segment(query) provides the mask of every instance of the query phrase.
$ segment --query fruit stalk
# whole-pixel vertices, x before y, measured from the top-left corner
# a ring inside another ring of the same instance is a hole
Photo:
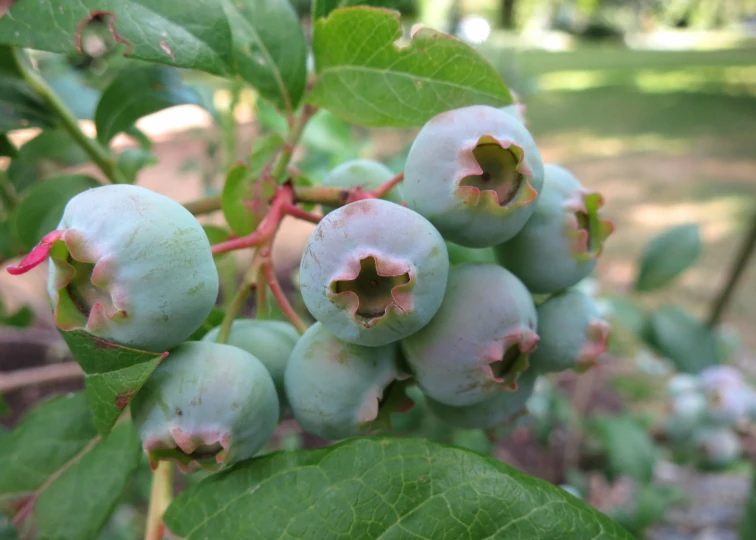
[[[291,203],[293,196],[292,189],[288,186],[282,186],[277,192],[273,199],[270,210],[255,231],[249,235],[219,243],[212,246],[213,255],[216,255],[239,249],[251,247],[258,247],[271,240],[275,234],[284,216],[284,210],[286,205]]]
[[[286,142],[275,164],[272,168],[270,174],[275,179],[279,178],[288,170],[289,162],[309,120],[318,111],[316,106],[309,104],[305,104],[300,115],[295,120]]]
[[[740,279],[745,270],[748,261],[756,248],[756,211],[754,211],[751,221],[750,228],[743,240],[737,255],[728,273],[727,281],[713,302],[708,322],[709,327],[715,327],[719,322],[728,305]]]
[[[216,341],[218,343],[225,343],[230,332],[234,319],[241,309],[251,293],[252,288],[256,282],[257,296],[265,288],[265,284],[256,280],[259,274],[260,268],[260,250],[257,251],[251,265],[242,278],[242,280],[235,294],[226,310]]]
[[[300,202],[337,207],[342,206],[355,201],[373,198],[381,198],[404,179],[404,173],[400,172],[384,184],[373,190],[365,191],[359,187],[345,188],[323,186],[303,187],[294,188],[294,198],[296,202]]]
[[[289,320],[302,335],[307,330],[308,326],[299,316],[293,308],[287,298],[278,281],[271,261],[269,260],[262,264],[262,272],[272,293],[282,310]]]
[[[29,86],[50,108],[54,110],[60,122],[61,126],[87,154],[109,180],[113,183],[129,183],[117,166],[114,158],[109,151],[96,141],[85,135],[79,126],[78,120],[42,77],[22,60],[17,50],[12,48],[12,58],[20,75]]]
[[[166,461],[161,461],[153,474],[153,478],[144,540],[161,540],[164,536],[165,527],[163,521],[163,515],[172,500],[172,477],[173,463]]]
[[[187,203],[182,205],[194,215],[208,214],[221,209],[221,198],[219,194],[215,196],[211,196]]]

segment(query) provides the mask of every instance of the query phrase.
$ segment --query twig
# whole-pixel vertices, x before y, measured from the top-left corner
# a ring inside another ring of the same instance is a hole
[[[290,186],[286,185],[280,187],[273,199],[270,210],[263,219],[255,231],[249,235],[219,243],[212,246],[212,251],[213,255],[224,253],[235,250],[252,247],[258,247],[271,239],[275,234],[284,215],[284,206],[292,202],[293,194]]]
[[[221,198],[219,194],[183,204],[185,208],[195,215],[200,215],[214,212],[221,209]]]
[[[63,363],[51,364],[39,367],[29,368],[7,372],[0,372],[0,395],[18,389],[30,386],[81,378],[84,374],[80,366],[75,362],[67,362]]]
[[[748,262],[756,247],[756,210],[752,217],[750,228],[743,240],[736,256],[729,270],[727,279],[723,287],[713,302],[708,320],[708,326],[713,327],[719,323],[743,274]]]
[[[216,342],[224,344],[227,340],[231,330],[233,322],[250,295],[260,268],[260,252],[256,252],[250,268],[245,273],[239,286],[227,309],[220,327]]]
[[[271,176],[276,180],[280,177],[288,170],[289,162],[309,120],[317,111],[316,107],[310,104],[305,104],[299,117],[295,119],[287,140],[281,152],[275,165],[270,172]]]
[[[567,440],[565,441],[564,458],[564,470],[566,471],[577,468],[580,455],[580,447],[583,436],[583,429],[580,420],[586,413],[593,391],[594,383],[597,376],[595,367],[577,377],[575,389],[572,396],[573,408],[575,414],[571,416],[567,426]]]
[[[87,154],[109,180],[113,183],[128,183],[128,181],[118,168],[114,157],[108,150],[95,140],[86,136],[79,126],[78,120],[70,110],[62,101],[44,79],[24,62],[16,49],[12,49],[11,56],[16,68],[24,80],[33,91],[55,112],[62,127]]]
[[[262,270],[274,297],[284,313],[292,324],[296,327],[299,332],[303,333],[307,330],[308,326],[299,316],[293,308],[281,287],[277,279],[272,263],[268,260],[262,264]]]
[[[322,218],[321,216],[308,212],[304,210],[292,203],[287,203],[284,207],[284,211],[287,215],[310,222],[315,224],[319,223]]]
[[[377,188],[372,190],[364,190],[358,186],[349,188],[329,187],[324,186],[302,187],[295,188],[294,193],[294,197],[295,201],[315,204],[321,204],[335,207],[351,203],[356,201],[374,198],[380,198],[384,196],[399,183],[403,181],[404,173],[403,172],[396,175],[386,182]]]
[[[376,198],[380,198],[384,196],[393,188],[398,184],[403,181],[404,177],[404,172],[400,172],[391,179],[383,184],[377,188],[369,192],[372,197]]]
[[[267,301],[267,292],[268,286],[261,266],[257,268],[255,286],[255,318],[260,319],[267,319],[269,316],[269,307]]]
[[[161,540],[164,538],[165,526],[163,522],[163,515],[170,503],[173,497],[172,480],[172,474],[173,468],[171,463],[167,461],[161,461],[154,472],[150,497],[144,540]]]

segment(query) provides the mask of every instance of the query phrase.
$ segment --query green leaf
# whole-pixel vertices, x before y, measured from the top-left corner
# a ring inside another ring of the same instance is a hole
[[[34,313],[32,309],[27,306],[23,306],[13,313],[11,314],[4,313],[4,307],[0,302],[0,325],[3,325],[20,328],[25,328],[30,326],[34,321]]]
[[[44,235],[56,229],[68,201],[77,194],[91,188],[101,186],[100,182],[91,177],[84,175],[66,175],[50,178],[30,188],[16,209],[15,220],[16,233],[24,248],[30,251]]]
[[[272,102],[280,109],[290,114],[296,109],[303,94],[307,75],[306,63],[307,53],[306,41],[296,12],[287,0],[244,0],[240,1],[226,0],[223,4],[233,35],[233,44],[235,59],[234,69],[238,76],[256,87],[262,96]]]
[[[756,538],[756,472],[754,472],[752,488],[748,499],[745,505],[743,513],[743,518],[741,522],[739,536],[740,540],[751,540]]]
[[[208,538],[458,538],[516,538],[563,539],[567,530],[570,538],[631,539],[630,535],[604,515],[555,486],[524,474],[501,462],[464,450],[417,439],[364,438],[349,440],[325,449],[279,452],[245,462],[227,471],[211,476],[190,487],[177,498],[165,514],[166,525],[175,534],[188,540]]]
[[[64,130],[52,129],[44,131],[21,146],[16,157],[12,160],[7,172],[11,182],[19,193],[40,179],[51,174],[65,166],[74,166],[90,161],[87,155]]]
[[[1,515],[0,516],[0,540],[18,540],[18,534],[16,530],[7,518]]]
[[[228,172],[221,196],[221,207],[225,217],[232,231],[239,236],[244,236],[249,234],[255,229],[266,212],[268,199],[273,196],[275,186],[263,180],[260,176],[265,166],[285,143],[279,134],[269,134],[259,138],[255,143],[250,158],[250,167],[240,164],[231,168]]]
[[[643,531],[663,518],[670,506],[685,500],[685,495],[679,488],[670,486],[639,485],[634,497],[634,508],[629,511],[625,508],[620,508],[614,516],[617,521],[639,538],[644,538]]]
[[[638,302],[626,297],[617,296],[609,299],[611,307],[611,319],[630,331],[639,338],[643,338],[648,328],[648,318],[643,308]]]
[[[645,292],[657,289],[671,282],[684,271],[695,263],[700,254],[701,244],[698,224],[676,226],[667,230],[649,242],[641,259],[639,272],[635,285],[636,290]]]
[[[364,5],[386,8],[398,9],[404,0],[371,0],[367,1],[363,0],[312,0],[312,6],[311,10],[313,23],[317,21],[317,19],[327,17],[334,9],[353,6]]]
[[[96,537],[97,532],[104,526],[129,482],[140,461],[141,447],[139,436],[130,421],[114,427],[107,439],[101,439],[84,455],[61,474],[37,499],[35,511],[38,537],[74,540],[88,540]]]
[[[99,12],[110,22],[120,42],[126,44],[126,53],[131,58],[195,69],[227,77],[237,76],[257,87],[261,95],[287,111],[295,110],[303,93],[306,80],[306,42],[295,11],[286,0],[204,0],[187,10],[181,2],[151,2],[144,0],[60,0],[53,9],[41,9],[33,2],[17,2],[0,21],[0,43],[71,55],[76,54],[82,26],[90,19],[90,13]]]
[[[53,76],[47,76],[43,71],[42,75],[46,78],[48,83],[55,93],[71,111],[77,118],[85,120],[92,120],[95,112],[96,106],[100,98],[100,93],[99,91],[84,84],[83,77],[79,72],[68,69]]]
[[[14,463],[14,465],[0,468],[0,503],[4,504],[9,501],[30,495],[58,470],[83,450],[97,435],[84,395],[79,393],[54,398],[37,405],[24,416],[19,426],[8,435],[0,440],[0,455],[4,464]]]
[[[0,260],[6,260],[15,257],[23,251],[18,245],[18,241],[13,233],[13,228],[10,220],[0,221]],[[3,174],[0,171],[0,176]]]
[[[14,4],[0,21],[0,42],[9,45],[71,55],[76,55],[81,29],[91,18],[92,12],[100,12],[111,23],[121,42],[127,44],[127,54],[131,58],[196,69],[220,75],[232,75],[233,58],[231,29],[223,11],[224,0],[205,0],[193,4],[189,10],[183,2],[154,2],[146,0],[58,0],[51,9],[41,9],[39,3],[24,0]]]
[[[434,116],[448,110],[471,105],[503,106],[512,103],[511,95],[496,70],[468,45],[448,35],[424,27],[416,32],[410,45],[397,48],[396,41],[403,36],[398,13],[376,8],[356,7],[336,9],[325,19],[318,20],[315,25],[313,47],[317,79],[311,98],[316,104],[353,123],[374,127],[418,127]]]
[[[6,132],[16,129],[32,127],[49,127],[54,125],[54,116],[50,108],[32,91],[21,77],[14,62],[11,48],[0,45],[0,132]],[[4,18],[0,18],[0,28],[4,22]]]
[[[203,225],[203,229],[205,232],[209,242],[212,245],[223,242],[229,239],[231,235],[229,231],[224,228],[212,225]],[[226,254],[222,254],[220,255],[216,255],[216,257],[221,256]]]
[[[188,337],[186,341],[198,341],[211,330],[221,324],[224,318],[225,312],[217,307],[213,307],[207,318],[197,330]]]
[[[71,394],[53,399],[34,408],[14,431],[0,440],[0,455],[5,463],[14,463],[0,470],[0,501],[9,502],[25,499],[24,505],[33,505],[32,519],[36,537],[71,540],[95,538],[114,508],[138,464],[141,454],[139,438],[131,422],[125,422],[116,427],[107,439],[103,439],[97,434],[83,394]]]
[[[115,135],[128,129],[139,119],[145,116],[164,109],[184,104],[200,105],[203,100],[193,87],[184,84],[176,70],[158,66],[151,66],[126,70],[120,73],[104,91],[96,109],[94,117],[99,141],[107,145]]]
[[[591,428],[596,434],[607,457],[608,464],[606,472],[609,479],[612,480],[622,475],[628,476],[643,484],[650,482],[653,475],[653,469],[658,458],[658,450],[648,434],[648,430],[633,418],[627,415],[620,416],[604,416],[596,418],[591,424]]]
[[[139,148],[127,148],[118,155],[117,161],[117,165],[129,182],[134,183],[139,172],[144,168],[158,163],[158,158],[150,151]]]
[[[0,156],[13,157],[17,156],[18,152],[16,148],[11,142],[6,133],[2,133],[0,136]]]
[[[697,373],[705,368],[719,363],[718,359],[716,338],[710,327],[691,317],[679,307],[671,306],[663,306],[651,314],[647,340],[649,345],[662,355],[670,359],[678,370],[687,373]]]
[[[4,395],[0,395],[0,418],[4,418],[11,414],[12,411],[10,407],[5,400],[3,396]]]
[[[82,368],[85,374],[86,395],[90,405],[97,430],[104,435],[107,435],[133,397],[168,353],[156,353],[138,350],[106,341],[80,330],[60,332],[76,360]]]

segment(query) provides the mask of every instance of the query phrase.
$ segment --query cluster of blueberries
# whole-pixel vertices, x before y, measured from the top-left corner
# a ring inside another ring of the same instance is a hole
[[[63,330],[81,329],[95,336],[141,350],[169,353],[131,402],[132,417],[153,467],[162,459],[176,460],[185,471],[199,466],[213,470],[253,456],[269,441],[283,411],[288,409],[305,431],[330,440],[373,432],[379,420],[407,405],[403,390],[414,384],[422,391],[431,411],[454,427],[491,428],[515,416],[532,393],[537,374],[590,367],[605,350],[608,329],[591,298],[571,287],[590,274],[613,226],[599,217],[602,197],[586,188],[565,168],[544,164],[517,106],[502,108],[474,106],[444,112],[428,122],[415,139],[407,159],[403,182],[381,199],[363,199],[325,212],[306,245],[299,272],[301,295],[315,322],[302,336],[286,321],[235,319],[224,343],[217,343],[219,328],[197,341],[186,341],[205,322],[216,301],[220,284],[207,236],[196,218],[177,202],[138,186],[110,185],[83,192],[69,201],[57,230],[47,235],[15,271],[49,260],[49,288],[56,324]],[[393,176],[381,163],[358,160],[338,166],[323,182],[330,186],[374,188]]]
[[[756,389],[749,385],[743,375],[737,368],[722,365],[709,367],[697,374],[679,374],[670,379],[667,386],[668,406],[668,415],[665,421],[665,434],[672,446],[704,467],[716,468],[727,467],[743,454],[738,431],[746,431],[750,423],[756,423]]]

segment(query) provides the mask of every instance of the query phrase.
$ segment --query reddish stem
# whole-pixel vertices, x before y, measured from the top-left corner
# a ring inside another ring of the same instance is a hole
[[[371,196],[376,198],[380,198],[387,194],[387,193],[404,179],[404,172],[400,172],[391,179],[382,185],[375,189],[369,192]]]
[[[284,207],[284,211],[286,214],[296,218],[311,222],[315,224],[318,224],[322,218],[322,217],[304,210],[292,203],[287,203]]]
[[[262,266],[262,273],[274,297],[284,313],[292,324],[295,326],[300,333],[304,333],[308,327],[306,323],[302,320],[291,305],[280,285],[277,279],[272,262],[268,259]]]
[[[272,238],[277,230],[279,225],[285,214],[285,207],[292,204],[293,196],[293,192],[290,186],[286,185],[278,189],[273,199],[270,210],[254,232],[246,236],[219,243],[212,246],[212,254],[216,255],[239,249],[259,246]]]

